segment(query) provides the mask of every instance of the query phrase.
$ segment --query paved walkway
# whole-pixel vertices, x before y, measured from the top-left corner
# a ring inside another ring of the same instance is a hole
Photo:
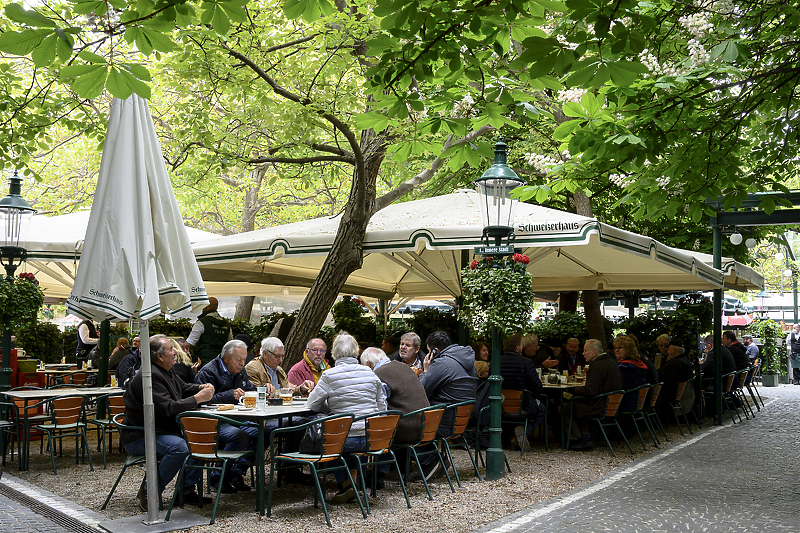
[[[800,428],[800,387],[789,386],[761,389],[767,405],[754,419],[737,424],[707,428],[684,441],[667,447],[589,484],[493,523],[478,531],[496,533],[504,532],[567,533],[620,532],[795,532],[800,531],[800,474],[794,466],[800,454],[798,435]]]

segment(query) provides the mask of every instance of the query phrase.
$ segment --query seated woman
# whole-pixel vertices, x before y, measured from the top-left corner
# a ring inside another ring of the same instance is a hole
[[[475,360],[474,364],[477,371],[477,377],[480,379],[487,379],[490,371],[490,351],[486,343],[480,342],[475,342],[471,345],[475,353]]]
[[[626,336],[618,336],[613,340],[614,350],[622,379],[622,390],[630,390],[648,383],[646,377],[647,367],[640,359],[638,352],[632,339]],[[624,397],[619,407],[620,412],[627,412],[635,410],[637,402],[637,392],[631,392]]]
[[[172,371],[179,376],[186,383],[194,383],[194,380],[199,363],[193,363],[191,357],[185,352],[177,341],[173,339],[170,339],[170,343],[176,351],[175,364]]]
[[[332,349],[332,355],[336,365],[322,373],[319,381],[308,397],[307,408],[318,413],[352,413],[358,416],[369,414],[386,409],[386,400],[381,381],[369,367],[359,364],[358,357],[359,353],[357,340],[352,336],[343,332],[335,337]],[[352,425],[343,449],[344,452],[366,451],[365,421],[360,421]],[[355,499],[355,488],[351,485],[344,471],[335,471],[336,481],[343,486],[332,499],[332,503],[344,503]],[[348,459],[348,464],[354,481],[357,475],[357,464]]]
[[[118,338],[118,340],[115,348],[109,357],[108,368],[109,371],[115,370],[119,364],[130,352],[129,340],[124,337]]]

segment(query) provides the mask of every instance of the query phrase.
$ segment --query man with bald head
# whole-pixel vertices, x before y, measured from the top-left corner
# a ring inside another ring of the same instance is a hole
[[[199,359],[201,368],[220,354],[225,343],[233,339],[232,331],[227,320],[220,316],[217,310],[219,301],[214,297],[209,297],[209,303],[198,317],[189,336],[186,341],[188,345],[192,347],[195,358]]]

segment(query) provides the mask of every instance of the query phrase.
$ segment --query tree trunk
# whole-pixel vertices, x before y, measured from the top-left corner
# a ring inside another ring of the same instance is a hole
[[[598,340],[602,343],[603,347],[606,348],[607,342],[603,325],[603,319],[600,306],[598,291],[582,291],[581,299],[583,303],[584,312],[587,324],[588,336]],[[577,214],[589,217],[593,216],[591,204],[591,199],[582,191],[576,191],[573,195],[575,202]]]
[[[267,166],[265,165],[259,165],[249,170],[249,178],[248,182],[253,184],[246,192],[242,213],[242,232],[254,231],[255,227],[255,217],[261,207],[258,201],[259,192]],[[234,319],[244,319],[250,322],[255,296],[240,296],[236,305]],[[253,342],[258,342],[254,338]]]
[[[350,274],[361,267],[363,262],[363,243],[367,225],[375,209],[376,191],[376,182],[386,151],[386,139],[382,136],[376,135],[373,130],[364,130],[360,142],[364,160],[364,175],[360,175],[357,164],[354,173],[352,188],[330,252],[303,303],[285,345],[285,358],[282,366],[287,370],[302,358],[305,345],[311,338],[316,337],[337,296]]]
[[[577,291],[563,291],[559,293],[559,312],[573,312],[577,311],[578,293]]]
[[[249,322],[251,318],[252,313],[252,309],[255,298],[255,296],[241,296],[238,300],[236,305],[234,319],[243,319]]]

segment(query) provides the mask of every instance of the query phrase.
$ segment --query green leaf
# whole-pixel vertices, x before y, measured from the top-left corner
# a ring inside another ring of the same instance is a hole
[[[739,57],[739,49],[736,42],[732,40],[728,40],[721,43],[714,47],[709,54],[712,59],[714,58],[721,57],[725,62],[732,63]]]
[[[97,65],[89,64],[75,64],[67,66],[60,69],[60,78],[63,79],[73,78],[81,76],[98,68]]]
[[[43,29],[27,30],[20,32],[16,32],[6,31],[0,35],[0,51],[10,54],[20,56],[24,56],[29,54],[48,36],[53,34],[53,30]]]
[[[534,3],[538,4],[548,10],[556,12],[567,12],[567,6],[563,2],[551,0],[533,0]]]
[[[52,20],[34,10],[25,10],[20,4],[10,4],[5,7],[5,13],[8,18],[13,21],[27,26],[38,27],[45,27],[52,28],[56,27],[56,23]]]
[[[151,76],[147,68],[140,64],[134,63],[123,63],[119,65],[124,68],[128,71],[134,76],[140,80],[151,81]]]
[[[601,110],[604,104],[604,99],[596,96],[590,92],[586,92],[581,99],[581,104],[586,111],[589,117],[593,117],[597,112]]]
[[[60,35],[57,41],[57,54],[59,58],[62,62],[66,62],[72,55],[74,51],[73,48],[73,41],[71,36],[64,36],[67,38],[61,38]]]
[[[285,0],[283,7],[283,11],[285,16],[290,19],[294,19],[298,18],[302,15],[306,8],[306,0]]]
[[[225,11],[231,21],[237,22],[241,23],[247,21],[247,15],[245,10],[242,6],[238,5],[228,2],[224,2],[219,4],[220,8]]]
[[[73,7],[73,11],[77,14],[84,14],[95,13],[95,15],[100,16],[104,15],[107,11],[107,4],[103,1],[89,1],[87,2],[79,2]]]
[[[373,129],[377,132],[381,132],[387,128],[390,122],[389,117],[384,114],[376,112],[371,112],[358,115],[355,117],[358,127],[363,130],[369,129]]]
[[[95,68],[80,76],[73,82],[71,86],[77,92],[80,97],[90,99],[95,98],[101,94],[105,85],[108,73],[108,69],[106,65],[91,65]]]
[[[567,116],[577,118],[588,118],[587,114],[583,107],[579,103],[575,102],[568,102],[562,107],[563,113]]]
[[[647,68],[639,62],[635,61],[619,61],[611,63],[607,63],[612,82],[618,86],[625,86],[633,84],[636,80],[639,74],[644,74],[648,72]]]
[[[123,76],[116,68],[112,68],[109,72],[105,85],[108,91],[114,96],[123,100],[127,99],[132,94],[132,90]]]
[[[212,26],[216,32],[220,35],[226,35],[230,29],[230,20],[222,9],[215,9],[212,20]]]
[[[169,52],[173,50],[174,46],[172,40],[167,35],[149,28],[142,28],[141,31],[148,40],[154,49],[163,52]]]
[[[99,64],[103,64],[107,63],[106,59],[98,55],[88,51],[84,50],[78,54],[79,58],[89,63]]]
[[[581,126],[582,120],[571,120],[561,124],[554,130],[553,134],[553,138],[557,140],[564,140],[572,133]]]
[[[35,66],[42,67],[52,64],[55,59],[58,39],[57,35],[53,34],[42,41],[40,45],[32,51],[31,56]]]

